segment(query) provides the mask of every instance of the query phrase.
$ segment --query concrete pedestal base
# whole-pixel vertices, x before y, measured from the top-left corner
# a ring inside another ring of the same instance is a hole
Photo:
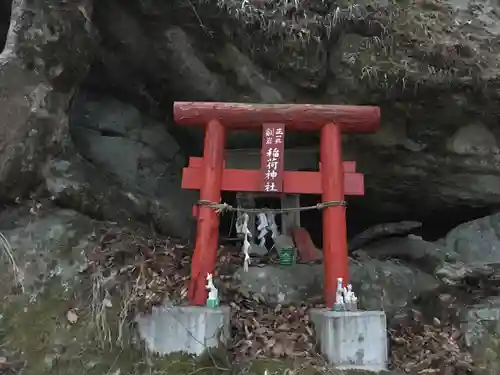
[[[379,371],[386,370],[388,358],[386,319],[385,313],[381,311],[336,312],[325,309],[313,309],[310,313],[311,319],[315,327],[316,339],[322,353],[331,364],[340,369],[356,369],[370,371]]]
[[[221,342],[227,342],[230,334],[230,309],[226,306],[213,308],[186,306],[164,307],[154,307],[151,314],[142,316],[137,319],[140,337],[145,341],[147,347],[151,352],[163,355],[180,352],[189,354],[200,355],[208,348],[217,348]]]

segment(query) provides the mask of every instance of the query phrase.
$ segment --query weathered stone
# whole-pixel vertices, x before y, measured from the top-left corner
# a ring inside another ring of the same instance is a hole
[[[22,207],[4,212],[0,218],[0,227],[11,248],[19,273],[18,284],[29,294],[31,299],[35,300],[53,280],[60,282],[62,289],[69,288],[69,284],[73,283],[79,272],[83,270],[86,265],[86,254],[95,244],[95,231],[98,227],[96,223],[84,216],[72,210],[56,210],[50,209],[50,204],[46,202],[32,208],[28,207]],[[5,285],[11,284],[8,279],[12,275],[16,276],[16,269],[9,272],[3,272],[2,277]]]
[[[391,316],[402,310],[411,306],[411,301],[421,293],[434,289],[439,285],[436,279],[429,275],[404,264],[393,261],[381,261],[370,259],[362,262],[350,261],[350,268],[351,282],[355,292],[359,297],[359,304],[362,309],[373,310],[383,310]],[[268,301],[272,303],[299,303],[305,300],[322,295],[323,287],[323,265],[314,265],[298,264],[293,266],[276,266],[250,267],[248,272],[244,272],[243,269],[238,270],[235,277],[241,281],[242,288],[261,295]]]
[[[97,73],[104,86],[118,87],[129,94],[135,92],[149,102],[159,101],[160,112],[170,117],[170,105],[165,106],[165,93],[176,100],[241,101],[249,102],[372,103],[381,104],[384,122],[376,135],[346,136],[344,140],[345,158],[357,161],[359,170],[366,174],[366,196],[350,201],[350,211],[378,218],[397,218],[428,221],[461,216],[457,207],[483,208],[498,204],[500,196],[497,187],[500,182],[496,104],[498,92],[496,80],[499,50],[496,43],[500,23],[494,6],[488,1],[473,2],[456,0],[441,2],[411,2],[400,7],[386,1],[356,4],[355,11],[349,3],[340,2],[337,9],[329,9],[325,1],[302,4],[307,8],[296,18],[286,18],[281,8],[270,10],[278,2],[270,2],[267,11],[253,8],[252,4],[235,1],[222,1],[223,7],[204,1],[195,1],[199,8],[196,14],[186,16],[181,6],[179,12],[155,0],[139,5],[142,11],[136,12],[115,0],[98,3],[96,22],[114,47],[104,47],[102,62],[105,69]],[[201,133],[190,129],[178,129],[177,137],[183,149],[198,154],[202,144]],[[254,133],[231,132],[228,136],[228,146],[259,148],[260,136]],[[303,134],[296,136],[287,137],[287,147],[307,144],[317,146],[317,137]],[[198,30],[186,27],[179,20],[174,27],[169,23],[172,18],[185,19],[204,25]],[[152,15],[160,20],[153,29],[144,27]],[[332,27],[326,14],[335,14],[336,26]]]
[[[343,370],[350,369],[377,373],[381,371],[387,370],[388,358],[387,317],[383,311],[333,311],[325,309],[311,309],[309,313],[316,333],[316,343],[321,349],[321,353],[336,369]]]
[[[382,223],[369,228],[361,233],[357,234],[356,236],[349,240],[348,246],[348,250],[351,251],[358,249],[364,245],[377,240],[385,237],[389,237],[399,235],[399,236],[407,234],[416,229],[421,227],[422,223],[418,222],[406,221],[401,222],[391,223]]]
[[[413,235],[409,235],[404,237],[396,237],[383,239],[369,244],[352,253],[361,257],[365,256],[382,260],[396,258],[407,262],[431,274],[435,271],[437,267],[442,265],[446,262],[454,262],[458,257],[454,252],[442,246],[424,240],[420,237]]]
[[[44,171],[45,185],[53,200],[60,205],[68,208],[72,208],[93,217],[111,220],[123,224],[129,224],[134,221],[160,220],[158,226],[162,227],[161,222],[162,216],[154,215],[153,206],[150,200],[143,196],[138,197],[138,194],[122,188],[117,180],[113,176],[107,175],[85,160],[77,157],[72,152],[52,160],[45,166]]]
[[[259,294],[272,303],[290,303],[297,302],[320,295],[322,284],[322,265],[315,265],[297,264],[292,266],[278,266],[250,267],[247,273],[242,268],[236,272],[235,276],[241,283],[243,289]]]
[[[417,268],[409,266],[402,262],[390,261],[366,260],[361,262],[357,262],[351,265],[351,281],[353,285],[353,289],[359,297],[359,304],[361,308],[368,310],[384,310],[388,316],[393,316],[397,313],[413,306],[412,301],[421,294],[435,289],[439,286],[439,282],[431,275],[421,271]]]
[[[485,217],[462,224],[450,231],[439,243],[449,251],[456,253],[460,260],[468,264],[474,264],[495,265],[500,263],[500,213]]]
[[[447,285],[459,285],[466,281],[474,283],[478,283],[492,287],[498,286],[500,279],[500,214],[495,214],[462,224],[453,229],[443,238],[436,242],[440,249],[443,249],[447,257],[446,261],[435,269],[434,273],[438,277]]]
[[[6,37],[8,32],[10,21],[11,5],[11,1],[4,1],[0,2],[0,52],[2,51],[5,45]]]
[[[465,343],[472,354],[478,370],[485,374],[496,374],[500,369],[500,359],[499,355],[500,341],[500,297],[491,297],[475,305],[464,308],[462,312],[462,330],[465,339]]]
[[[12,4],[12,13],[5,48],[0,55],[0,113],[3,125],[0,126],[0,196],[5,199],[10,199],[25,195],[40,183],[41,177],[40,171],[48,158],[61,150],[61,141],[67,129],[67,119],[66,112],[73,92],[86,75],[95,47],[95,35],[90,19],[92,13],[90,1],[84,1],[69,5],[54,1],[40,3],[36,9],[23,0],[14,0]]]
[[[33,206],[21,206],[1,211],[0,216],[0,230],[10,245],[13,259],[7,256],[3,240],[0,244],[0,338],[2,344],[0,355],[5,362],[1,363],[0,372],[25,373],[32,375],[48,375],[57,373],[63,375],[101,375],[106,373],[121,374],[135,373],[141,375],[164,373],[166,368],[178,374],[187,375],[197,368],[202,375],[217,375],[217,371],[203,370],[213,365],[213,361],[195,361],[184,355],[146,360],[144,352],[133,344],[123,308],[129,301],[125,295],[120,297],[105,293],[117,282],[113,273],[104,275],[83,272],[88,265],[87,257],[98,244],[101,229],[107,229],[107,224],[93,220],[72,210],[61,210],[53,207],[51,202],[39,202]],[[124,239],[117,239],[116,247],[125,251],[135,249],[137,245]]]
[[[164,233],[178,237],[189,238],[192,233],[194,221],[191,215],[191,207],[196,201],[196,192],[181,189],[181,171],[186,162],[177,143],[168,133],[165,126],[145,117],[134,107],[106,97],[93,97],[83,93],[76,98],[71,115],[70,131],[76,148],[82,156],[96,167],[101,175],[110,175],[107,179],[109,186],[104,185],[87,173],[78,186],[87,185],[88,195],[94,190],[93,198],[98,200],[99,193],[105,192],[106,200],[101,200],[100,207],[123,202],[117,207],[106,209],[103,217],[116,220],[127,210],[129,219],[140,219],[149,218]],[[65,198],[71,207],[82,208],[82,189],[74,189],[74,184],[69,183],[72,190],[66,190]],[[62,193],[54,188],[54,177],[60,175],[53,167],[48,181],[53,195],[59,197]],[[71,161],[73,172],[76,165],[81,163]],[[67,176],[75,173],[62,172]],[[110,194],[116,197],[109,201]]]
[[[459,261],[457,262],[449,263],[445,262],[434,270],[434,275],[440,279],[445,285],[454,286],[460,286],[467,280],[470,282],[487,282],[492,280],[496,280],[498,284],[498,276],[500,271],[500,267],[497,265],[492,265],[477,263],[469,264]]]
[[[138,331],[151,353],[166,355],[180,352],[199,356],[209,351],[217,350],[228,343],[230,336],[230,306],[211,307],[199,306],[167,306],[152,307],[152,313],[140,315],[137,319]]]

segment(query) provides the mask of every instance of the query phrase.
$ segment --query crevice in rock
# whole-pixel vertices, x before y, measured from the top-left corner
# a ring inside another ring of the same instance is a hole
[[[148,117],[164,124],[169,132],[181,146],[182,151],[188,151],[190,156],[197,156],[202,154],[202,139],[201,131],[199,139],[195,139],[191,134],[180,127],[173,125],[173,107],[174,95],[168,91],[168,86],[160,80],[149,77],[139,70],[135,69],[129,62],[120,60],[121,69],[125,72],[119,73],[116,72],[112,73],[101,61],[95,61],[92,66],[86,79],[82,84],[80,90],[86,92],[90,99],[104,96],[113,97],[122,102],[128,104],[137,108],[140,112],[148,115]],[[125,76],[134,78],[124,81]]]
[[[441,238],[452,229],[461,224],[481,218],[492,214],[498,210],[493,207],[485,207],[477,208],[465,206],[462,207],[458,206],[452,210],[440,212],[436,212],[424,218],[422,228],[420,229],[422,237],[431,241]]]
[[[101,130],[100,132],[101,136],[106,137],[113,137],[111,138],[119,137],[123,137],[123,134],[110,130]]]
[[[6,41],[8,31],[10,24],[10,20],[12,4],[12,0],[0,0],[0,53],[4,49]]]
[[[422,223],[421,227],[410,231],[414,234],[419,236],[428,241],[435,241],[445,236],[450,230],[459,225],[482,217],[490,215],[495,212],[495,207],[481,207],[457,206],[450,210],[445,210],[438,212],[429,212],[426,216],[414,215],[397,215],[385,213],[381,211],[372,211],[368,210],[366,205],[352,204],[348,206],[348,212],[347,216],[348,222],[348,230],[349,238],[371,227],[381,223],[398,222],[409,220],[417,221]]]
[[[120,123],[133,123],[126,137],[114,130],[94,128],[95,122],[89,120],[87,129],[72,125],[72,130],[87,131],[87,146],[95,153],[110,152],[101,161],[115,160],[117,165],[107,165],[115,173],[121,172],[124,180],[145,183],[152,198],[158,196],[151,179],[142,174],[164,177],[161,170],[170,160],[202,154],[204,132],[200,129],[187,129],[175,125],[172,118],[173,100],[269,102],[266,98],[275,96],[286,102],[383,104],[384,121],[378,136],[372,139],[365,136],[346,142],[345,149],[350,159],[359,162],[359,171],[366,174],[366,196],[350,198],[347,212],[348,234],[350,238],[377,224],[410,221],[423,222],[422,228],[411,232],[429,240],[440,238],[456,225],[489,214],[493,209],[476,208],[495,201],[495,176],[490,176],[490,164],[494,167],[495,157],[493,151],[485,157],[448,155],[445,147],[457,130],[456,123],[472,121],[458,113],[451,120],[449,114],[457,112],[445,95],[436,97],[433,104],[416,104],[414,96],[394,89],[384,89],[384,95],[405,94],[401,109],[396,109],[392,102],[388,105],[378,96],[372,96],[373,87],[354,80],[348,85],[351,75],[358,77],[354,65],[346,65],[345,57],[351,54],[353,59],[369,54],[376,45],[365,45],[365,37],[379,35],[378,24],[366,24],[364,18],[347,23],[341,36],[336,31],[322,39],[328,40],[324,60],[322,51],[305,69],[314,77],[323,79],[319,85],[302,76],[295,82],[284,86],[278,78],[289,77],[276,66],[285,62],[274,57],[270,60],[259,59],[257,54],[249,52],[230,35],[234,30],[226,16],[222,26],[206,24],[217,33],[222,32],[221,37],[211,38],[196,22],[196,27],[185,20],[186,15],[193,22],[193,15],[188,5],[182,10],[145,3],[120,5],[116,0],[103,0],[95,9],[93,19],[102,39],[100,53],[81,89],[117,99],[125,105],[114,114],[119,120],[113,127]],[[168,151],[168,157],[157,160],[152,156],[143,163],[146,146],[135,126],[141,127],[139,120],[132,116],[126,106],[133,106],[149,118],[156,120],[155,131],[162,127],[167,136],[173,138],[179,147]],[[302,224],[318,247],[322,246],[321,211],[303,212]],[[259,148],[259,133],[232,132],[227,141],[227,148]],[[486,180],[463,194],[458,187],[474,184],[470,166],[480,162],[486,165],[478,174]],[[298,145],[318,145],[317,135],[310,136],[298,135],[300,142],[293,141],[291,132],[287,136],[287,149]],[[302,196],[302,206],[319,203],[320,197]],[[202,8],[196,10],[209,22],[214,9],[207,5],[212,11]],[[310,52],[301,49],[296,54],[314,57]],[[345,33],[353,33],[363,38],[346,38]],[[432,83],[419,90],[436,90]],[[418,113],[432,113],[432,118],[423,118]],[[427,149],[415,150],[414,144],[425,145]],[[298,63],[294,56],[285,54],[286,58]],[[457,207],[462,203],[470,203],[471,207]],[[440,184],[441,175],[446,179],[446,184]],[[150,171],[150,164],[156,164],[154,172]],[[329,67],[325,72],[321,69],[325,64]],[[436,171],[435,164],[444,166]],[[299,67],[292,65],[292,73]],[[96,141],[107,144],[96,146]]]
[[[495,210],[491,208],[458,207],[451,212],[432,213],[425,217],[412,218],[385,214],[381,212],[368,212],[360,208],[351,209],[348,205],[347,214],[348,241],[366,230],[388,222],[393,227],[401,227],[399,231],[390,231],[386,233],[382,231],[366,241],[365,245],[391,237],[406,237],[410,233],[421,237],[427,241],[435,241],[446,236],[449,231],[461,224],[493,214]],[[322,211],[311,210],[301,212],[301,226],[308,231],[314,244],[319,248],[323,247]],[[236,238],[234,217],[229,214],[221,217],[220,234],[224,238]],[[317,204],[320,200],[320,196],[301,195],[301,206],[309,206]],[[232,205],[236,204],[235,193],[223,193],[223,201]],[[409,225],[421,223],[423,225]],[[408,226],[408,230],[403,229]]]
[[[103,91],[92,91],[81,87],[73,103],[69,116],[69,132],[73,148],[69,157],[61,159],[60,165],[53,165],[47,173],[52,194],[60,201],[80,212],[87,212],[90,207],[109,221],[138,221],[149,225],[159,232],[186,239],[190,237],[191,205],[196,201],[191,191],[181,189],[180,172],[185,163],[185,159],[177,142],[169,133],[164,121],[157,121],[128,102],[117,98],[105,85]],[[78,163],[79,158],[85,159],[87,163]],[[104,176],[110,176],[104,182]],[[93,176],[91,169],[95,169]]]

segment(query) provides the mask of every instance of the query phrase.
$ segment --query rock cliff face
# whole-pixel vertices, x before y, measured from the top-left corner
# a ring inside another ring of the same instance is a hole
[[[382,106],[384,119],[381,131],[372,136],[345,137],[345,156],[358,161],[360,169],[367,174],[367,196],[353,204],[380,214],[429,219],[437,214],[456,214],[465,206],[483,208],[498,204],[498,130],[494,107],[497,100],[496,94],[498,17],[495,7],[487,3],[417,1],[394,4],[348,4],[328,2],[304,2],[301,9],[284,9],[275,1],[263,1],[261,6],[242,1],[221,1],[218,7],[209,2],[187,6],[161,6],[153,1],[134,10],[108,0],[95,20],[108,40],[113,40],[102,61],[108,79],[123,88],[123,74],[135,75],[135,84],[142,85],[147,81],[147,94],[169,108],[171,99],[267,102],[301,102],[377,104]],[[232,147],[258,147],[258,136],[235,136],[228,139]],[[287,145],[305,142],[316,144],[316,138],[292,137]],[[117,15],[113,22],[108,22],[108,14]]]
[[[45,2],[35,9],[25,1],[13,1],[12,6],[12,14],[4,48],[0,56],[0,112],[2,116],[0,155],[1,196],[3,200],[20,198],[39,187],[41,182],[41,172],[49,157],[61,151],[67,130],[67,113],[71,101],[81,82],[86,76],[97,46],[97,35],[87,15],[91,6],[89,2],[82,2],[77,6],[61,6],[56,2]],[[74,49],[68,49],[67,45],[72,45]]]
[[[1,199],[9,200],[37,189],[47,190],[72,207],[116,220],[106,202],[119,202],[128,218],[147,218],[158,227],[180,233],[176,225],[190,220],[180,213],[194,198],[179,198],[178,170],[185,156],[201,153],[202,132],[177,128],[170,118],[173,100],[237,101],[275,103],[287,102],[373,104],[382,106],[383,124],[378,134],[345,137],[345,158],[356,160],[361,171],[366,174],[367,196],[352,201],[351,211],[358,221],[369,223],[396,219],[449,220],[449,226],[498,208],[500,179],[497,115],[498,8],[492,3],[459,1],[412,1],[400,3],[367,3],[299,2],[298,9],[273,1],[165,2],[151,1],[138,3],[106,0],[61,8],[54,4],[28,6],[24,1],[13,1],[11,20],[7,20],[10,2],[2,1],[0,32],[11,26],[1,58],[2,115],[4,120],[0,163]],[[259,134],[234,133],[228,139],[229,147],[259,147]],[[83,194],[68,193],[77,184],[66,179],[69,174],[83,178],[80,182],[100,204],[87,204]],[[55,162],[60,175],[66,169],[65,193],[40,171],[53,171]],[[289,135],[287,146],[318,145],[316,136]],[[159,219],[167,209],[172,215],[171,221]],[[85,124],[85,110],[97,112],[87,119],[91,124]],[[158,142],[154,147],[144,137]],[[137,200],[127,198],[130,192]],[[175,199],[164,199],[172,193]]]
[[[32,355],[32,374],[52,374],[61,363],[89,374],[115,373],[116,353],[96,366],[94,348],[85,340],[85,368],[80,366],[81,347],[74,345],[74,332],[88,340],[85,323],[99,325],[102,314],[88,310],[89,280],[80,273],[80,266],[89,266],[88,253],[107,244],[95,237],[112,223],[117,227],[147,225],[151,232],[187,239],[192,233],[191,207],[197,194],[180,189],[180,172],[188,157],[201,155],[202,131],[177,127],[172,120],[172,103],[176,100],[276,103],[370,104],[382,106],[383,122],[378,134],[344,137],[345,160],[355,160],[366,177],[366,196],[349,201],[349,219],[362,226],[399,219],[419,220],[445,238],[436,244],[411,236],[360,245],[352,259],[353,280],[368,308],[385,308],[394,316],[426,299],[429,292],[449,301],[442,288],[474,287],[482,295],[471,297],[474,308],[460,310],[470,321],[470,337],[480,340],[475,320],[498,321],[498,307],[488,309],[488,319],[478,318],[491,295],[498,294],[498,214],[486,216],[500,207],[500,129],[498,122],[499,7],[489,0],[419,0],[390,2],[296,1],[294,7],[277,0],[159,1],[80,0],[76,2],[0,0],[0,204],[9,208],[0,212],[0,227],[13,249],[18,268],[1,260],[0,340],[14,356]],[[237,275],[269,300],[300,299],[320,284],[320,266],[299,266],[311,280],[296,287],[294,274],[271,267]],[[132,234],[129,243],[115,245],[148,264],[148,253],[161,251],[155,242],[136,243]],[[234,131],[227,140],[230,148],[259,148],[260,135]],[[288,134],[287,147],[318,146],[317,135]],[[50,316],[54,325],[36,324],[37,333],[11,328],[42,316]],[[124,373],[142,373],[135,362],[144,359],[136,350],[134,360],[122,367]],[[481,215],[486,218],[461,225],[445,236],[447,229]],[[37,334],[47,338],[51,346],[29,340]],[[81,326],[77,325],[69,311],[81,313]],[[3,370],[4,346],[0,344],[0,374]],[[175,278],[181,296],[185,278]],[[27,279],[9,280],[14,270]],[[107,297],[97,293],[101,309]],[[192,375],[192,363],[182,370]],[[22,295],[17,289],[21,284],[27,288]],[[105,348],[96,355],[112,353]]]

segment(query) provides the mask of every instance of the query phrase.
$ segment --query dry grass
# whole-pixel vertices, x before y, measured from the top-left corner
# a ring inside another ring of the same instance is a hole
[[[91,313],[97,339],[101,347],[105,347],[107,345],[113,345],[113,337],[111,328],[108,319],[108,306],[109,294],[105,288],[106,283],[102,273],[97,271],[91,275],[92,283],[92,290]]]
[[[121,229],[105,232],[90,259],[89,269],[93,282],[92,314],[102,345],[126,344],[128,338],[124,333],[138,313],[147,311],[166,300],[174,304],[185,304],[187,282],[189,278],[191,251],[189,247],[164,238],[150,238],[150,234],[129,231]],[[298,306],[272,305],[261,295],[250,292],[236,282],[232,276],[236,268],[241,267],[242,259],[237,249],[220,249],[215,275],[215,281],[220,293],[222,304],[231,306],[231,317],[232,339],[224,355],[224,363],[241,365],[254,360],[289,360],[299,367],[316,368],[320,374],[326,367],[314,344],[314,331],[308,316],[308,308],[320,306],[317,297]],[[429,325],[416,315],[409,318],[407,322],[396,327],[390,333],[394,368],[414,373],[457,374],[463,375],[470,372],[472,368],[470,356],[462,350],[459,331],[452,322],[433,319]],[[220,360],[211,359],[214,363]]]
[[[475,19],[472,9],[464,20],[446,1],[432,0],[390,1],[382,7],[379,2],[369,1],[355,4],[349,1],[313,0],[199,0],[195,3],[201,22],[210,7],[218,9],[218,14],[223,14],[236,44],[251,54],[255,60],[281,71],[286,70],[312,75],[321,80],[317,66],[327,62],[318,60],[317,50],[324,50],[327,55],[330,51],[342,49],[342,62],[362,89],[384,92],[393,91],[412,94],[422,89],[448,92],[459,89],[472,88],[481,91],[486,91],[496,84],[498,73],[498,51],[493,50],[492,37],[477,37],[471,31],[467,19]],[[351,46],[349,36],[358,36],[358,41]]]
[[[15,285],[20,288],[23,294],[25,293],[24,280],[24,275],[23,271],[19,268],[15,259],[13,250],[9,242],[2,232],[0,232],[0,252],[6,256],[11,266],[12,272],[14,279]]]
[[[186,294],[184,285],[187,279],[188,268],[180,267],[185,276],[181,276],[173,270],[178,269],[182,258],[175,254],[176,245],[165,239],[160,239],[156,242],[149,239],[150,233],[117,228],[113,228],[101,235],[99,244],[89,258],[88,270],[92,281],[92,289],[91,312],[99,343],[103,346],[110,345],[117,345],[122,346],[127,344],[127,332],[134,316],[141,312],[148,311],[153,306],[162,302],[164,298],[171,298],[179,303],[184,299]]]

